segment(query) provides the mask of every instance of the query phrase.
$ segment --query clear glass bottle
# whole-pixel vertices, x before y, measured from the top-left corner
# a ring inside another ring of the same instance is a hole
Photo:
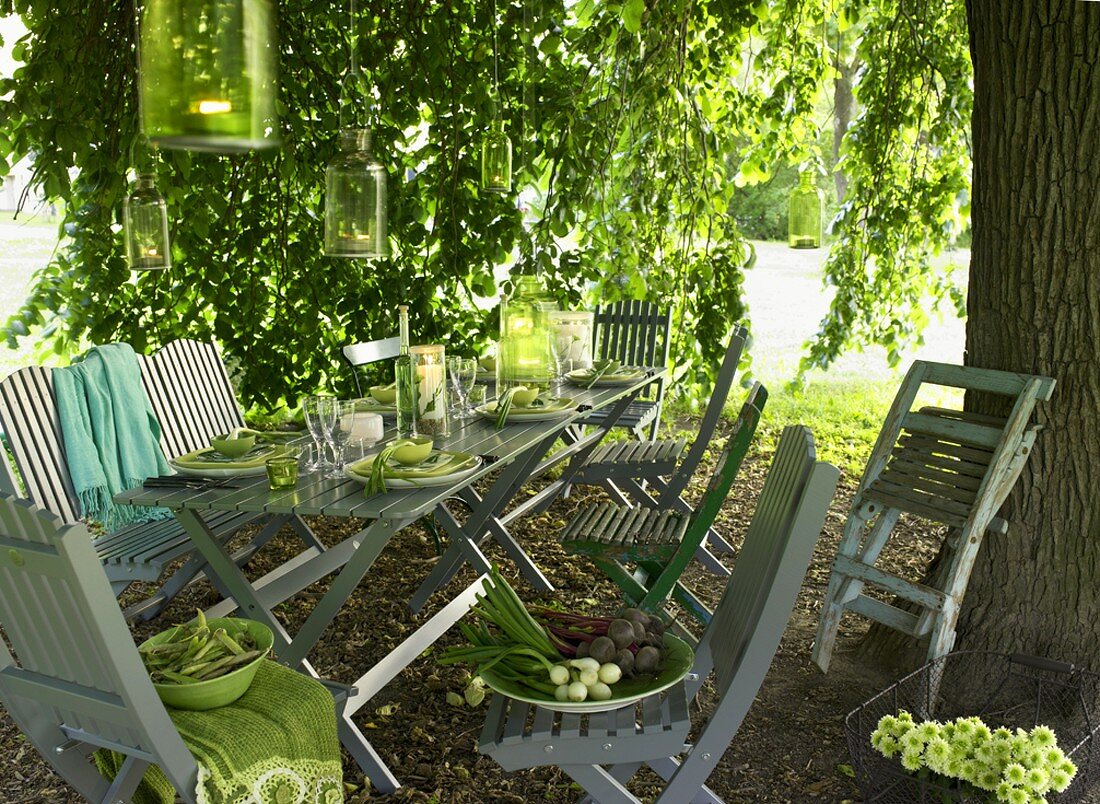
[[[822,201],[821,192],[815,187],[813,172],[806,170],[801,172],[799,184],[790,194],[788,227],[790,248],[820,248],[822,237]]]
[[[145,0],[140,23],[140,57],[139,86],[144,130],[152,141],[164,147],[217,152],[235,152],[276,146],[279,142],[279,126],[276,112],[278,51],[275,34],[276,24],[270,0]]]
[[[337,257],[369,259],[381,259],[388,256],[387,211],[387,179],[384,167],[376,160],[371,151],[371,131],[367,128],[340,130],[340,153],[326,168],[325,229],[325,255]]]
[[[138,177],[135,189],[123,202],[123,227],[128,263],[132,269],[138,271],[167,269],[171,267],[170,249],[166,203],[155,187],[153,173],[141,173]]]
[[[415,430],[417,435],[429,435],[436,439],[447,437],[450,433],[448,407],[448,392],[446,366],[445,347],[440,344],[411,346],[409,351],[413,372],[417,386],[416,397]]]
[[[416,434],[417,386],[410,351],[410,343],[408,313],[408,305],[400,305],[399,309],[399,331],[400,341],[399,356],[395,359],[396,407],[396,425],[399,437],[408,437]]]
[[[505,193],[512,191],[512,145],[504,129],[504,121],[497,116],[493,121],[482,142],[481,165],[481,186],[485,191]]]
[[[555,363],[551,348],[550,314],[557,309],[557,304],[543,289],[538,279],[533,276],[521,276],[513,280],[513,291],[501,302],[500,323],[500,339],[498,346],[496,370],[497,378],[496,392],[499,397],[512,387],[538,388],[540,393],[548,391],[555,372]]]

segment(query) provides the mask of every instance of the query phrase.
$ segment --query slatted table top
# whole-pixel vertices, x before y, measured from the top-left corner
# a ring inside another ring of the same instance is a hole
[[[393,490],[384,494],[367,497],[363,484],[353,480],[328,480],[313,474],[301,475],[295,489],[273,491],[268,489],[266,476],[246,477],[233,481],[240,487],[198,491],[186,489],[140,488],[123,492],[114,497],[117,503],[180,509],[250,512],[405,520],[429,513],[439,503],[493,470],[504,467],[547,436],[584,417],[589,411],[573,412],[551,421],[507,424],[500,432],[495,429],[494,423],[479,417],[453,423],[453,434],[440,444],[440,448],[485,456],[495,456],[496,460],[483,463],[479,470],[449,485],[413,490]],[[604,408],[664,375],[667,369],[654,367],[650,373],[629,384],[588,389],[567,385],[555,391],[593,409]],[[393,436],[392,430],[387,433],[387,440]]]

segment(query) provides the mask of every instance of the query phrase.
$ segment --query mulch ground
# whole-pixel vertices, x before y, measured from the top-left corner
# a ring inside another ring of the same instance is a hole
[[[892,680],[885,671],[858,663],[853,651],[866,630],[866,622],[845,616],[831,672],[824,676],[809,660],[819,607],[857,477],[843,477],[793,615],[769,673],[743,725],[708,784],[728,802],[858,802],[859,794],[846,769],[849,762],[843,726],[844,715]],[[349,801],[500,802],[575,801],[580,790],[555,767],[508,775],[475,748],[487,703],[475,709],[447,704],[447,692],[462,693],[469,675],[463,668],[438,666],[430,653],[417,660],[357,715],[357,722],[405,786],[394,796],[373,795],[357,766],[344,756]],[[309,659],[324,676],[349,683],[403,639],[445,601],[441,594],[431,601],[424,616],[411,616],[405,604],[436,558],[434,542],[426,528],[417,525],[401,531],[384,551]],[[602,493],[583,486],[542,514],[519,521],[513,530],[558,590],[558,599],[579,610],[609,613],[619,607],[616,588],[584,560],[565,555],[553,537],[577,508],[602,498]],[[0,801],[9,804],[80,801],[22,737],[0,707]],[[770,455],[751,455],[719,518],[717,527],[738,547],[766,473]],[[903,522],[883,565],[917,579],[937,548],[940,535]],[[218,600],[212,588],[205,581],[189,587],[156,622],[134,626],[138,641]],[[285,531],[255,558],[248,573],[262,574],[298,551],[300,543]],[[327,585],[324,580],[277,610],[292,632],[301,624]],[[320,518],[309,522],[325,542],[333,545],[358,530],[362,523]],[[722,580],[695,565],[688,571],[692,588],[713,603],[722,593]],[[630,785],[644,801],[657,793],[656,778],[642,773]],[[696,723],[705,719],[713,708],[714,694],[705,688],[697,702]],[[712,463],[700,470],[687,496],[694,501],[703,490]],[[492,547],[489,553],[507,575],[513,565]],[[520,579],[510,577],[522,597],[534,599],[533,591]],[[466,569],[448,588],[452,592],[474,579]],[[438,649],[461,641],[451,632],[437,644]],[[736,553],[723,558],[732,567]]]

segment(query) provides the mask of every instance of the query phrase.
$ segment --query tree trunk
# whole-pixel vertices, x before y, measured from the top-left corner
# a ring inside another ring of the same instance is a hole
[[[1057,384],[1052,401],[1037,406],[1036,420],[1043,425],[1032,454],[1001,514],[1011,523],[1007,535],[986,534],[962,608],[955,648],[1015,651],[1061,659],[1100,671],[1100,354],[1100,157],[1100,68],[1093,43],[1100,40],[1100,3],[1065,0],[967,0],[975,92],[972,139],[974,154],[971,261],[965,362],[969,365],[1055,377]],[[889,666],[919,664],[928,647],[876,623],[859,649],[859,658]],[[1002,416],[1008,414],[1002,398],[968,394],[966,408]],[[938,558],[927,574],[933,586],[942,563]]]
[[[854,54],[847,53],[850,49],[845,35],[840,32],[834,59],[836,74],[834,86],[833,175],[836,189],[837,205],[842,204],[847,191],[848,179],[843,170],[837,169],[843,138],[850,125],[854,103],[853,90],[853,79],[858,65]]]
[[[1017,650],[1080,662],[1100,671],[1100,575],[1100,322],[1100,93],[1100,66],[1094,52],[1100,37],[1100,4],[1071,0],[967,0],[971,48],[975,77],[973,214],[973,241],[968,300],[967,364],[1051,376],[1058,380],[1052,402],[1038,406],[1038,420],[1043,426],[1035,450],[1005,509],[1012,527],[1006,536],[988,535],[978,557],[961,618],[957,646]],[[988,407],[980,400],[968,400],[968,406]]]

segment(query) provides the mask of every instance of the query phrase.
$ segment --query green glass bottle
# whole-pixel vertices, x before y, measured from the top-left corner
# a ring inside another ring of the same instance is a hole
[[[163,147],[216,152],[236,152],[275,146],[279,143],[276,109],[278,51],[275,36],[275,22],[270,0],[146,0],[141,19],[139,49],[140,56],[139,89],[144,131],[151,140]]]
[[[326,170],[325,227],[325,252],[326,256],[367,259],[381,259],[388,256],[387,212],[387,180],[385,168],[371,154],[371,129],[343,129],[340,135],[341,151]]]
[[[822,233],[822,201],[821,192],[815,187],[812,170],[801,171],[799,184],[790,194],[788,227],[789,235],[789,247],[794,248],[814,249],[821,247]]]
[[[155,187],[153,173],[140,173],[135,189],[123,202],[123,227],[128,263],[134,271],[163,270],[171,267],[170,249],[166,203]]]
[[[410,341],[408,311],[408,305],[399,305],[399,354],[395,361],[396,405],[396,424],[399,437],[408,437],[416,434],[417,384],[414,380],[414,369],[410,351]]]
[[[481,169],[481,185],[484,190],[491,192],[507,193],[511,191],[512,183],[512,145],[504,129],[504,121],[496,116],[482,142]]]

